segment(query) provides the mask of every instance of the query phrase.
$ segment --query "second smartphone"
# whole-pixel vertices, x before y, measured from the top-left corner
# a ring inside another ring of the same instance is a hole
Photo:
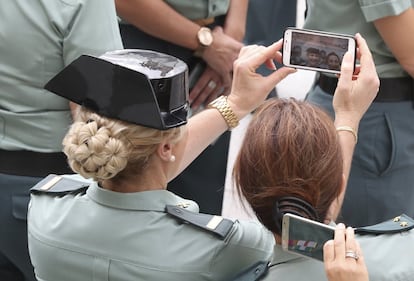
[[[283,250],[293,253],[323,261],[323,247],[325,242],[334,238],[334,227],[295,215],[288,213],[283,216],[282,229],[282,246]]]

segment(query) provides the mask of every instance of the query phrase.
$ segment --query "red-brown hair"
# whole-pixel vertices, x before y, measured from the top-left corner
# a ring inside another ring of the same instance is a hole
[[[235,164],[233,175],[238,192],[244,196],[261,222],[270,230],[280,235],[272,214],[275,202],[283,197],[293,196],[305,201],[315,208],[322,222],[325,218],[330,205],[336,199],[340,192],[342,180],[342,156],[339,142],[332,118],[321,109],[307,102],[298,101],[294,99],[270,99],[258,108],[246,132],[244,141]]]

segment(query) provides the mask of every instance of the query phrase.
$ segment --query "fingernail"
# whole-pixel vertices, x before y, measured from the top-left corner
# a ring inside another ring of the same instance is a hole
[[[345,229],[345,225],[343,223],[339,223],[337,226],[338,229]]]
[[[283,38],[280,38],[280,39],[272,44],[272,46],[277,44],[283,40]]]

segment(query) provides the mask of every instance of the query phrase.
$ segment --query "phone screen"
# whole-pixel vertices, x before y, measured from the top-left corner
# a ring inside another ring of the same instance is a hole
[[[323,261],[323,247],[326,241],[333,239],[334,235],[334,228],[331,226],[290,214],[285,214],[283,219],[282,234],[282,248],[287,251]]]
[[[307,30],[297,29],[292,29],[285,30],[285,37],[284,58],[283,63],[289,66],[324,72],[339,73],[341,68],[342,60],[344,55],[348,50],[355,53],[355,48],[356,44],[354,38],[347,35],[333,34]]]

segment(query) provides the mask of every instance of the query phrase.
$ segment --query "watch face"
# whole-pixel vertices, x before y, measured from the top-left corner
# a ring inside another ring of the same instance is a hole
[[[211,45],[213,41],[213,37],[210,29],[205,27],[201,27],[198,33],[198,39],[201,45],[206,46],[207,46]]]

